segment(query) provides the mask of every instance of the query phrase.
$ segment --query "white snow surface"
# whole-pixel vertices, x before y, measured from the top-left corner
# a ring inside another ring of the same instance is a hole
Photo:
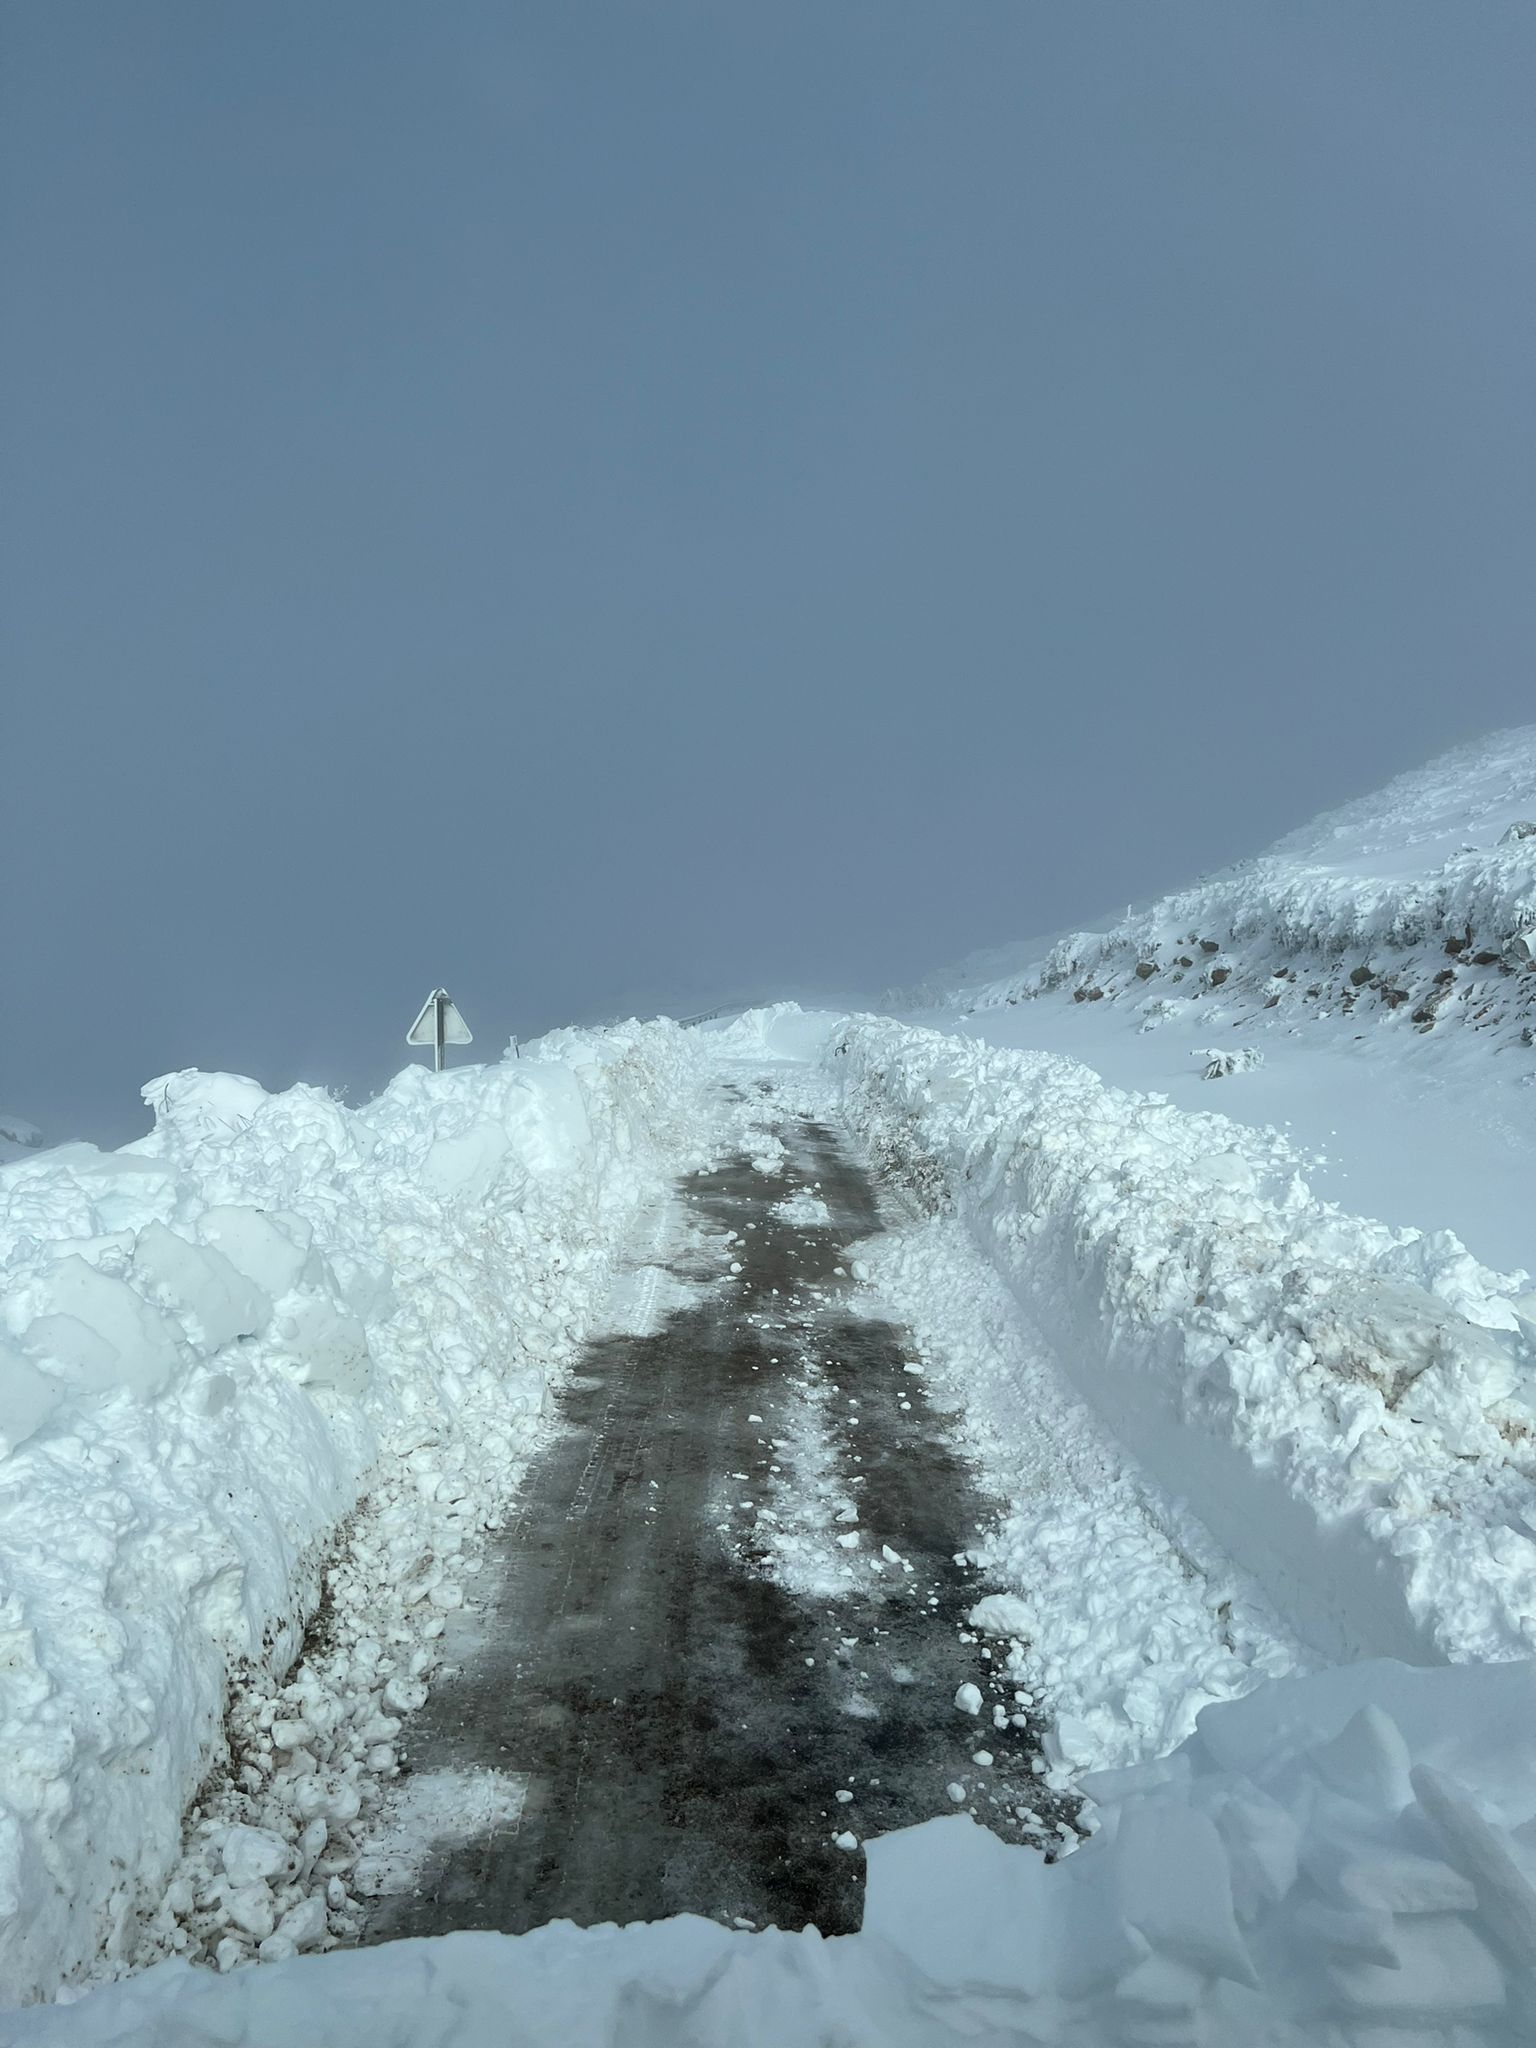
[[[865,1923],[857,1935],[735,1931],[697,1917],[583,1931],[563,1921],[515,1938],[478,1932],[286,1961],[221,1977],[173,1961],[77,2002],[11,2014],[8,2038],[19,2048],[111,2048],[128,2041],[262,2048],[279,2041],[324,2041],[328,2048],[485,2048],[504,2041],[559,2048],[947,2048],[1138,2048],[1513,2048],[1529,2041],[1536,1962],[1536,1664],[1423,1669],[1376,1661],[1277,1684],[1202,1712],[1197,1730],[1170,1758],[1088,1781],[1098,1832],[1074,1855],[1053,1865],[956,1814],[868,1842]]]
[[[245,1954],[289,1913],[326,1887],[374,1782],[390,1772],[389,1733],[427,1690],[436,1617],[456,1602],[483,1524],[515,1486],[543,1409],[547,1379],[575,1350],[600,1305],[625,1227],[644,1199],[707,1155],[710,1130],[697,1047],[672,1025],[558,1033],[501,1066],[402,1073],[375,1102],[355,1111],[306,1086],[273,1096],[242,1077],[182,1073],[148,1085],[154,1133],[114,1154],[70,1144],[0,1170],[0,1451],[0,1843],[0,1997],[25,2000],[154,1943],[197,1949],[227,1936]],[[250,1795],[239,1814],[210,1810],[191,1846],[197,1882],[225,1883],[218,1846],[232,1819],[255,1820],[288,1842],[281,1870],[246,1885],[237,1926],[188,1880],[144,1931],[177,1858],[184,1805],[223,1753],[226,1683],[237,1675],[230,1735],[245,1761],[223,1796]],[[344,1624],[324,1657],[293,1670],[335,1530],[367,1488],[368,1512],[331,1561],[326,1589]],[[373,1632],[355,1625],[359,1600],[377,1616]]]
[[[1071,1383],[1148,1474],[1193,1514],[1261,1588],[1284,1623],[1322,1656],[1401,1655],[1405,1660],[1514,1658],[1536,1650],[1536,1374],[1529,1320],[1513,1305],[1525,1277],[1487,1269],[1451,1234],[1394,1230],[1318,1200],[1285,1139],[1107,1086],[1086,1067],[1058,1056],[998,1050],[879,1018],[835,1024],[823,1058],[841,1080],[843,1109],[879,1157],[933,1206],[964,1221],[1050,1343]]]

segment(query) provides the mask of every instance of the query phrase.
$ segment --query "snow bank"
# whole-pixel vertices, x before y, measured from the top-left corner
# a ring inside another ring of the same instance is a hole
[[[1536,1646],[1535,1385],[1527,1304],[1511,1299],[1524,1277],[1489,1272],[1450,1234],[1392,1230],[1315,1200],[1283,1138],[1109,1088],[1079,1063],[1051,1055],[1000,1051],[878,1019],[852,1019],[833,1032],[824,1060],[841,1078],[845,1108],[880,1157],[934,1209],[952,1206],[1013,1286],[1107,1426],[1173,1497],[1184,1500],[1301,1638],[1330,1658],[1375,1654],[1468,1661],[1523,1656]]]
[[[1536,1665],[1416,1670],[1380,1662],[1268,1685],[1241,1701],[1207,1708],[1193,1736],[1168,1760],[1090,1781],[1099,1831],[1077,1854],[1049,1867],[1030,1849],[1004,1844],[961,1815],[871,1841],[863,1931],[853,1936],[735,1932],[698,1918],[584,1931],[562,1922],[517,1938],[474,1933],[286,1962],[221,1978],[174,1963],[65,2007],[35,2008],[8,2021],[16,2048],[104,2048],[128,2039],[239,2045],[322,2038],[333,2048],[458,2048],[510,2038],[571,2048],[812,2048],[940,2048],[979,2041],[1057,2048],[1415,2048],[1512,2048],[1529,2040],[1536,1993]]]
[[[972,1457],[986,1494],[1006,1505],[994,1524],[973,1540],[973,1558],[1005,1591],[984,1599],[970,1616],[973,1627],[1013,1640],[1005,1652],[1007,1677],[1050,1726],[1045,1743],[1054,1787],[1073,1784],[1073,1768],[1122,1766],[1165,1754],[1189,1735],[1203,1706],[1248,1692],[1265,1676],[1286,1675],[1315,1662],[1278,1621],[1251,1580],[1234,1568],[1203,1528],[1156,1489],[1068,1386],[1056,1355],[959,1219],[948,1215],[899,1220],[857,1245],[851,1263],[862,1308],[910,1330],[929,1396],[951,1411],[949,1426]]]
[[[439,1544],[461,1500],[472,1515],[511,1483],[554,1367],[572,1353],[599,1299],[625,1219],[659,1179],[697,1161],[701,1061],[675,1026],[558,1034],[501,1067],[404,1071],[372,1105],[352,1111],[307,1086],[274,1096],[240,1077],[182,1072],[148,1085],[154,1133],[114,1154],[71,1144],[0,1171],[0,1953],[0,1993],[16,2000],[46,1992],[96,1957],[120,1957],[176,1858],[185,1802],[225,1750],[226,1680],[238,1667],[253,1698],[290,1671],[320,1591],[326,1544],[365,1486],[386,1484],[391,1506],[369,1554],[380,1605],[448,1599],[452,1559],[426,1557],[411,1502],[437,1503]],[[329,1726],[334,1777],[315,1776],[318,1736],[294,1745],[292,1810],[337,1832],[357,1809],[367,1752]],[[424,1689],[431,1652],[375,1641],[361,1694],[401,1710]],[[285,1875],[310,1874],[324,1846],[313,1829]]]

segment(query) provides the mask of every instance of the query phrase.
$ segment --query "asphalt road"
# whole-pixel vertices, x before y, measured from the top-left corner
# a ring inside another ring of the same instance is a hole
[[[1020,1839],[1019,1805],[1048,1822],[1060,1817],[1034,1771],[1038,1729],[991,1724],[994,1702],[1017,1712],[1011,1689],[964,1631],[964,1614],[988,1586],[958,1557],[991,1512],[908,1364],[914,1353],[899,1329],[849,1313],[848,1247],[880,1228],[874,1187],[827,1127],[787,1118],[778,1128],[788,1157],[771,1172],[740,1158],[680,1185],[706,1241],[687,1263],[689,1277],[722,1276],[651,1335],[596,1342],[559,1398],[557,1423],[449,1645],[451,1664],[406,1733],[405,1773],[510,1772],[525,1789],[519,1815],[437,1840],[404,1891],[375,1900],[365,1940],[486,1927],[516,1933],[562,1917],[587,1925],[693,1912],[735,1923],[852,1931],[862,1916],[863,1856],[834,1842],[843,1830],[863,1837],[955,1808],[951,1783],[997,1832]],[[837,1481],[857,1501],[864,1557],[888,1543],[910,1567],[874,1568],[838,1597],[794,1596],[766,1577],[755,1512],[783,1482],[784,1441],[818,1378],[838,1389],[824,1404]],[[832,1218],[826,1227],[786,1221],[773,1205],[814,1183]],[[955,1710],[955,1688],[970,1679],[986,1696],[979,1718]]]

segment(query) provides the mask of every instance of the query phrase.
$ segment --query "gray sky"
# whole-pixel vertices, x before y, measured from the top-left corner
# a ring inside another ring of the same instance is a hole
[[[566,1019],[757,991],[873,988],[1015,935],[1060,927],[1218,864],[1473,731],[1532,716],[1536,605],[1532,363],[1536,356],[1536,11],[1516,4],[901,4],[450,4],[13,0],[0,15],[0,397],[5,995],[0,1100],[63,1134],[134,1135],[142,1080],[187,1063],[372,1088],[406,1057],[399,1038],[432,982],[450,986],[487,1050]]]

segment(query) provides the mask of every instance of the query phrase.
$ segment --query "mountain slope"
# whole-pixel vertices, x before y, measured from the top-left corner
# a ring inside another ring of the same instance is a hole
[[[1519,831],[1536,817],[1536,725],[1499,733],[1463,747],[1287,835],[1263,853],[1141,907],[1099,931],[1067,935],[1026,968],[987,982],[953,979],[941,1000],[928,991],[908,1012],[924,1022],[1000,1045],[1072,1053],[1118,1085],[1161,1093],[1183,1108],[1212,1108],[1253,1126],[1281,1126],[1307,1146],[1314,1185],[1351,1208],[1422,1228],[1453,1228],[1483,1256],[1505,1266],[1536,1267],[1528,1216],[1533,1156],[1529,1088],[1536,1080],[1536,838]]]

